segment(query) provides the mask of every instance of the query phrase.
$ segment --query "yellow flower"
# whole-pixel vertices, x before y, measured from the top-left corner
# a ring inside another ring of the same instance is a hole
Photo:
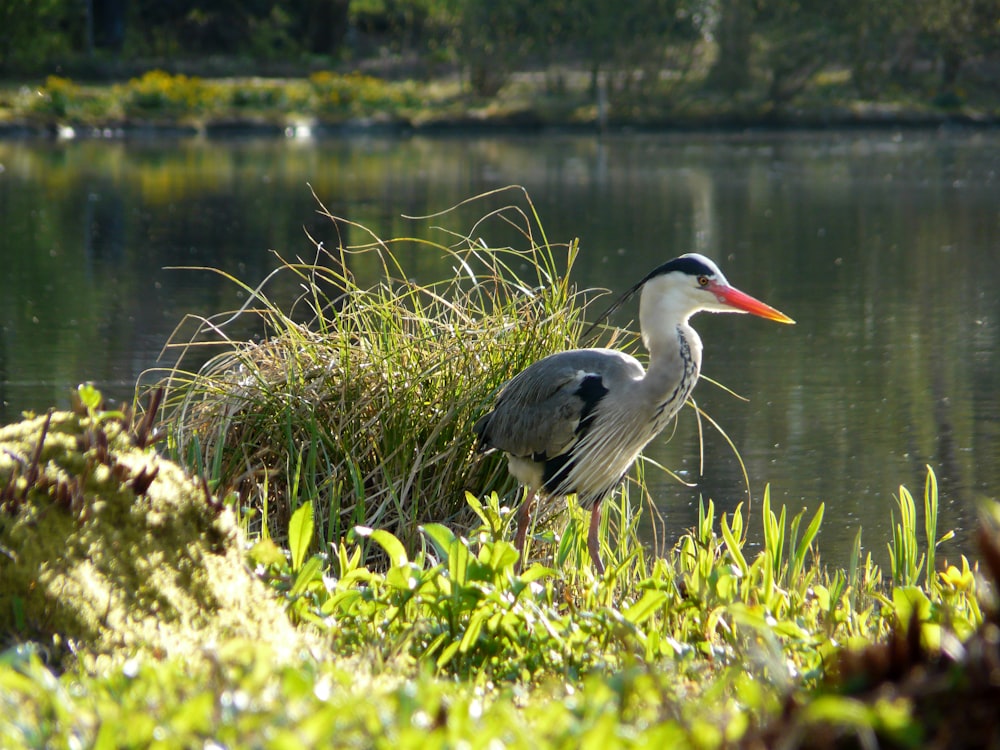
[[[944,571],[937,573],[941,581],[946,587],[956,590],[967,591],[974,585],[974,575],[969,566],[967,559],[963,555],[962,560],[962,568],[960,571],[955,565],[949,565]]]

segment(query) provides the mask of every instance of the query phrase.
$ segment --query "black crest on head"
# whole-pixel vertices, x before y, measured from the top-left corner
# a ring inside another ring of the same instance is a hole
[[[680,272],[693,277],[701,275],[712,275],[716,272],[707,265],[700,258],[689,255],[685,255],[673,259],[662,264],[651,271],[642,282],[643,283],[659,276],[674,272]]]

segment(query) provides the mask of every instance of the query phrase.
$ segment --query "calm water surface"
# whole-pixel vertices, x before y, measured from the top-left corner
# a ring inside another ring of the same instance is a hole
[[[402,217],[431,214],[478,193],[516,182],[528,189],[551,243],[581,239],[577,283],[622,290],[667,258],[694,249],[716,258],[733,283],[796,318],[794,328],[743,317],[702,315],[694,320],[707,346],[703,372],[750,400],[742,401],[704,381],[694,393],[700,405],[723,426],[745,461],[755,513],[767,482],[774,502],[796,509],[828,504],[820,545],[826,558],[841,562],[860,524],[865,545],[881,561],[899,484],[921,492],[926,464],[935,468],[942,486],[941,528],[960,532],[940,553],[949,558],[973,550],[969,538],[978,499],[997,498],[1000,485],[1000,291],[1000,132],[902,132],[726,135],[722,136],[534,136],[384,139],[367,137],[321,142],[160,140],[144,142],[0,142],[0,419],[8,423],[25,410],[66,404],[74,384],[89,379],[114,398],[129,399],[138,374],[158,363],[161,347],[185,313],[213,314],[243,303],[239,288],[210,273],[166,268],[210,265],[254,284],[277,264],[273,255],[311,257],[309,234],[330,244],[363,240],[362,232],[318,216],[315,194],[333,213],[364,225],[381,237],[420,236],[446,241],[444,230],[476,235],[492,245],[517,241],[502,221],[475,222],[492,208],[524,200],[510,192],[424,223]],[[727,511],[748,498],[742,472],[729,444],[705,423],[700,457],[697,420],[687,409],[672,440],[659,439],[649,454],[697,485],[691,489],[665,478],[653,492],[667,523],[667,543],[696,519],[699,493]],[[406,261],[415,274],[437,278],[439,261],[413,249]],[[635,313],[634,305],[615,320],[625,325]]]

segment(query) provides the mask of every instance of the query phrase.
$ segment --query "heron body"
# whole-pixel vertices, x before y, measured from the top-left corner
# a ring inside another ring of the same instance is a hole
[[[638,290],[640,294],[640,329],[649,357],[647,369],[633,356],[613,349],[589,348],[556,353],[539,360],[512,378],[502,389],[492,410],[473,425],[482,451],[498,450],[507,454],[509,472],[531,492],[519,512],[515,543],[522,555],[533,502],[539,494],[555,497],[576,494],[581,505],[592,510],[588,547],[597,571],[603,572],[597,534],[600,502],[616,488],[645,446],[663,430],[685,403],[699,378],[703,343],[688,321],[696,311],[747,312],[779,322],[793,323],[789,317],[730,286],[717,266],[703,255],[687,254],[656,267],[612,306],[607,316]]]

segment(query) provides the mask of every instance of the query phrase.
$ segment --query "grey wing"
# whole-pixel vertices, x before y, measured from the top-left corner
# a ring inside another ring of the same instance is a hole
[[[498,449],[515,456],[543,460],[565,454],[578,442],[599,402],[608,392],[608,382],[624,374],[635,375],[635,367],[641,368],[635,360],[618,352],[598,350],[580,350],[552,355],[533,364],[509,381],[500,394],[494,410],[479,420],[473,429],[480,437],[480,447],[485,450]]]

